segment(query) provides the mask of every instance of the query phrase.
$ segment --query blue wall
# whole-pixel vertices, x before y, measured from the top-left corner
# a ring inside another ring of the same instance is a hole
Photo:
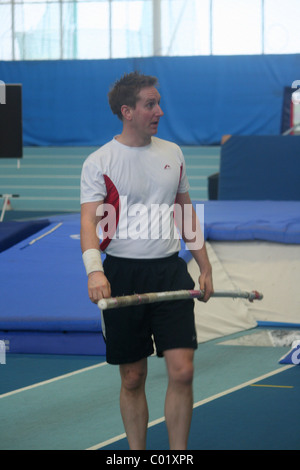
[[[117,118],[111,114],[107,100],[107,93],[111,84],[124,73],[136,70],[159,77],[162,100],[161,104],[165,114],[161,121],[158,136],[174,141],[181,145],[202,145],[219,144],[223,134],[248,135],[276,135],[280,134],[284,87],[290,86],[294,80],[300,79],[300,55],[275,55],[273,56],[210,56],[188,57],[159,57],[139,59],[127,59],[84,61],[48,61],[0,62],[0,79],[7,83],[23,83],[23,121],[24,145],[54,146],[100,146],[121,130],[121,124]]]

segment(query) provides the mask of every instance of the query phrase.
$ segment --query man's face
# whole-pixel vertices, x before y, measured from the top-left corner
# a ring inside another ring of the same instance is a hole
[[[148,87],[142,89],[139,94],[135,109],[131,109],[132,124],[137,132],[141,135],[152,137],[151,136],[156,134],[158,129],[159,120],[164,114],[160,107],[160,95],[155,87]]]

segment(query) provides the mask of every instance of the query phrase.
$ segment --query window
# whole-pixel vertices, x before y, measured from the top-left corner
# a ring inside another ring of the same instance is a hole
[[[264,53],[269,54],[296,53],[300,53],[300,38],[299,15],[299,0],[265,0],[264,23]]]
[[[128,1],[116,0],[112,2],[111,9],[111,52],[110,56],[113,58],[140,57],[146,57],[153,55],[152,42],[152,26],[153,22],[152,5],[152,1]]]
[[[14,4],[14,47],[15,59],[55,59],[59,57],[60,49],[60,14],[59,3],[44,3],[40,2],[34,3],[25,3],[23,4]]]
[[[262,54],[262,4],[261,0],[251,0],[251,6],[249,0],[214,0],[212,7],[212,52],[216,55],[227,55],[229,50],[231,55],[236,54]]]
[[[134,57],[144,57],[156,55],[175,56],[201,55],[268,54],[300,53],[300,31],[297,13],[299,6],[299,0],[0,0],[0,60],[104,59]]]
[[[12,56],[12,43],[13,39],[12,28],[12,22],[11,5],[0,5],[0,60],[11,60]]]
[[[71,21],[76,29],[76,37],[77,43],[76,50],[74,51],[76,59],[105,59],[110,57],[109,48],[109,6],[108,2],[90,1],[92,2],[78,2],[75,6],[75,17],[72,16],[73,11],[69,12],[71,16],[63,18],[66,25],[71,19]]]
[[[196,0],[185,1],[181,0],[161,0],[161,25],[164,25],[161,29],[161,46],[160,55],[175,55],[179,56],[186,55],[207,55],[211,53],[210,40],[210,0],[204,0],[200,2]]]

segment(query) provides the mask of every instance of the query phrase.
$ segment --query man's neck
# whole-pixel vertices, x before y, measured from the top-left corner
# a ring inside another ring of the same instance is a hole
[[[131,135],[127,133],[123,132],[120,135],[116,136],[116,140],[124,145],[131,147],[141,147],[149,145],[151,142],[151,136],[141,136]]]

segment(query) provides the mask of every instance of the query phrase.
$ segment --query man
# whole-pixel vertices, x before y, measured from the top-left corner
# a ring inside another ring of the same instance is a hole
[[[88,157],[83,166],[81,188],[81,242],[84,262],[88,276],[88,290],[91,301],[97,303],[101,298],[145,292],[193,289],[194,283],[187,270],[186,263],[178,256],[180,242],[176,233],[172,207],[179,209],[178,223],[181,227],[183,240],[191,244],[191,251],[200,269],[199,283],[205,294],[203,301],[207,302],[213,292],[212,271],[195,213],[190,200],[184,160],[181,150],[177,145],[155,137],[163,112],[160,106],[160,95],[157,89],[157,78],[135,72],[124,76],[117,82],[109,93],[109,102],[112,110],[122,121],[122,133]],[[119,365],[121,378],[120,408],[130,448],[135,451],[145,449],[148,418],[148,410],[145,392],[145,384],[147,373],[147,357],[154,353],[152,338],[155,342],[157,355],[165,358],[169,379],[165,405],[165,415],[169,436],[170,449],[186,450],[193,408],[193,367],[194,351],[197,347],[193,300],[183,300],[103,311],[103,330],[106,342],[108,363]],[[104,238],[100,246],[101,251],[105,251],[106,257],[102,267],[96,227],[101,219]],[[169,223],[169,236],[164,236],[161,226],[162,218]]]

